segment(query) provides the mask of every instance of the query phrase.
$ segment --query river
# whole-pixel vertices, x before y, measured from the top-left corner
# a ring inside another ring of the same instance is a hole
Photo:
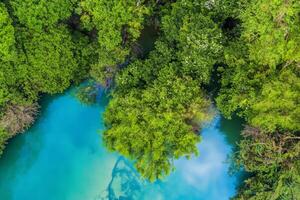
[[[166,180],[149,183],[141,179],[132,166],[131,162],[121,157],[116,153],[108,152],[102,144],[101,132],[104,128],[101,116],[104,111],[107,100],[103,99],[99,105],[90,106],[82,105],[72,94],[72,90],[54,97],[47,97],[43,100],[41,113],[35,124],[26,132],[17,136],[10,141],[0,161],[0,200],[90,200],[113,199],[180,200],[227,200],[235,194],[240,179],[238,175],[228,176],[229,165],[226,161],[228,156],[232,153],[236,143],[239,139],[239,133],[241,129],[241,122],[237,120],[226,120],[218,115],[201,133],[203,140],[198,146],[200,155],[189,160],[183,158],[175,162],[176,169]]]

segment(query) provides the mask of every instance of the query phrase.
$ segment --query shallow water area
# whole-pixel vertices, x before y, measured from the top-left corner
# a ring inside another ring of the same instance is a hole
[[[191,199],[210,200],[226,200],[235,194],[239,179],[238,175],[232,176],[228,175],[229,164],[225,162],[235,146],[241,127],[241,122],[237,120],[230,121],[217,116],[211,124],[201,132],[202,141],[198,146],[201,155],[188,160],[183,158],[175,162],[176,170],[166,180],[149,183],[141,179],[133,167],[132,163],[115,153],[108,152],[103,145],[101,137],[101,132],[104,128],[102,117],[107,102],[104,98],[99,105],[89,106],[81,104],[69,91],[62,95],[53,97],[47,97],[42,104],[42,110],[39,118],[34,125],[25,133],[19,135],[10,141],[0,161],[0,200],[85,200],[108,199],[135,199],[158,200],[162,199],[173,200]]]

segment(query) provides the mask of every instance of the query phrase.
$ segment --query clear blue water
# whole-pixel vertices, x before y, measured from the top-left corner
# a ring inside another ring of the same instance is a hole
[[[106,104],[104,100],[98,106],[86,106],[77,101],[69,92],[62,95],[45,99],[40,116],[35,125],[25,133],[17,136],[10,141],[4,154],[0,160],[0,200],[87,200],[110,199],[141,199],[158,200],[162,199],[173,200],[192,200],[196,199],[203,200],[227,200],[234,195],[239,181],[238,175],[228,176],[228,170],[229,164],[225,162],[238,138],[240,127],[240,121],[226,121],[219,116],[206,128],[202,131],[203,141],[199,144],[200,156],[190,160],[182,159],[176,161],[176,171],[163,181],[158,181],[151,184],[140,179],[130,162],[115,153],[108,153],[102,144],[101,132],[104,128],[101,116]]]

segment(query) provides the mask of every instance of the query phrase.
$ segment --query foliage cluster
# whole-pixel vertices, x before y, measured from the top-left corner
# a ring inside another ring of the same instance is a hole
[[[242,32],[240,37],[230,43],[226,49],[224,55],[227,68],[223,69],[222,87],[219,95],[217,101],[218,106],[223,113],[228,116],[235,112],[246,118],[251,125],[258,127],[270,132],[278,130],[300,130],[300,124],[299,93],[300,87],[299,72],[299,54],[300,32],[299,27],[300,23],[298,15],[300,10],[300,5],[299,1],[278,1],[281,3],[276,3],[272,1],[257,1],[253,0],[239,16],[242,22]]]
[[[277,132],[269,133],[263,133],[260,129],[247,126],[243,132],[244,139],[240,142],[240,150],[235,159],[237,165],[244,168],[247,172],[251,172],[250,177],[246,180],[236,199],[269,199],[273,200],[282,199],[286,200],[291,199],[295,200],[299,199],[300,195],[300,137],[288,132],[281,133]]]
[[[299,164],[300,156],[299,152],[300,110],[299,102],[300,98],[300,64],[299,60],[300,34],[300,20],[299,16],[300,6],[300,1],[285,1],[251,0],[241,7],[235,17],[240,23],[239,34],[227,41],[224,52],[224,66],[217,68],[222,77],[220,82],[221,88],[216,99],[217,105],[223,114],[228,117],[235,113],[245,118],[250,127],[246,127],[244,131],[244,138],[239,145],[239,151],[233,160],[246,171],[250,173],[250,177],[245,182],[236,199],[258,200],[267,199],[277,200],[282,199],[300,199],[300,171]]]
[[[209,82],[213,66],[222,55],[221,30],[209,15],[210,10],[204,7],[204,1],[198,4],[199,1],[186,1],[182,0],[172,4],[171,8],[164,10],[165,14],[161,18],[161,35],[155,44],[155,48],[147,59],[135,61],[120,72],[116,77],[115,89],[105,114],[105,121],[108,129],[104,132],[104,141],[109,149],[117,151],[126,157],[136,161],[136,167],[142,176],[152,181],[163,178],[173,170],[173,160],[183,156],[189,157],[193,154],[198,154],[197,147],[200,137],[197,132],[211,118],[213,114],[210,108],[210,101],[202,87],[205,84]]]
[[[80,7],[76,9],[77,12],[80,16],[82,22],[82,26],[86,29],[93,32],[97,35],[96,39],[98,43],[97,51],[98,55],[98,60],[92,65],[91,74],[94,79],[103,84],[106,84],[107,79],[112,79],[115,73],[118,69],[118,66],[123,63],[129,58],[131,49],[134,42],[139,38],[141,30],[142,30],[145,17],[149,15],[154,4],[152,1],[140,0],[142,1],[130,0],[125,1],[113,0],[109,1],[103,0],[82,0],[80,3]]]

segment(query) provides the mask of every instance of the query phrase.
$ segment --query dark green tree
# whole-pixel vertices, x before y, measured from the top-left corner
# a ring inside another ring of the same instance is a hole
[[[242,26],[240,36],[228,41],[225,49],[224,58],[225,66],[218,69],[222,75],[220,92],[216,100],[218,107],[227,118],[236,113],[245,118],[247,122],[253,127],[245,129],[239,150],[236,156],[235,163],[245,169],[250,175],[240,189],[236,199],[244,200],[249,199],[257,200],[268,199],[276,200],[283,199],[300,199],[300,186],[299,143],[300,118],[299,101],[300,97],[299,44],[300,40],[299,17],[300,5],[299,1],[264,1],[252,0],[247,3],[244,11],[240,11],[238,17]]]
[[[228,116],[235,112],[246,118],[251,125],[258,127],[271,132],[277,130],[300,130],[299,115],[300,115],[299,104],[299,92],[300,88],[299,69],[299,56],[300,30],[297,28],[300,24],[297,14],[300,8],[298,1],[292,1],[287,4],[283,2],[277,4],[271,1],[252,1],[245,11],[239,16],[243,22],[243,30],[241,38],[234,41],[226,48],[225,55],[225,60],[227,67],[223,73],[222,88],[217,100],[218,106],[223,113]]]
[[[90,31],[96,31],[99,46],[98,51],[99,57],[98,62],[93,65],[91,72],[92,77],[104,85],[107,78],[112,78],[118,68],[118,64],[122,64],[130,54],[132,45],[139,37],[142,29],[145,16],[150,14],[150,6],[151,4],[146,1],[138,1],[133,0],[123,1],[114,0],[110,1],[102,0],[80,0],[80,6],[77,10],[77,13],[81,15],[81,20],[85,28]]]
[[[38,0],[34,1],[30,0],[8,0],[9,3],[13,9],[14,15],[18,18],[18,22],[26,26],[31,29],[36,30],[40,30],[54,26],[60,21],[68,19],[71,15],[74,9],[74,7],[78,0]]]
[[[0,2],[0,86],[1,84],[0,91],[0,109],[10,100],[9,82],[15,83],[13,82],[10,71],[11,73],[12,64],[16,59],[17,56],[15,47],[15,43],[16,43],[14,35],[15,31],[13,26],[12,25],[12,21],[10,18],[6,8],[4,4]]]
[[[281,199],[286,200],[292,199],[298,200],[300,196],[300,137],[287,132],[283,133],[276,132],[270,133],[261,132],[260,128],[246,127],[243,133],[244,138],[240,144],[240,150],[235,158],[235,162],[240,166],[244,168],[247,172],[251,173],[250,177],[245,181],[244,185],[240,190],[236,199],[247,200],[245,199],[257,200],[268,199],[273,200],[277,200]]]
[[[116,85],[110,102],[105,114],[105,120],[108,130],[104,132],[104,141],[109,149],[117,151],[126,157],[136,161],[136,167],[143,177],[152,181],[163,178],[173,170],[173,160],[183,156],[190,156],[198,153],[196,145],[201,140],[197,133],[201,128],[211,117],[213,113],[210,109],[210,102],[201,86],[209,81],[213,66],[221,56],[222,49],[221,40],[221,31],[209,16],[204,16],[211,11],[203,7],[204,3],[198,4],[194,1],[182,1],[171,4],[170,9],[164,10],[166,14],[162,16],[161,36],[156,43],[155,49],[146,60],[134,62],[119,73],[115,80]]]
[[[73,51],[74,45],[68,30],[63,26],[51,29],[46,32],[36,32],[26,28],[18,28],[18,37],[20,53],[19,52],[20,61],[17,67],[19,78],[19,80],[23,86],[23,90],[27,95],[35,100],[38,93],[48,93],[52,94],[63,91],[65,89],[70,86],[70,83],[74,76],[74,72],[78,67],[76,60],[74,57]]]
[[[150,85],[143,89],[132,88],[125,94],[114,93],[105,115],[105,120],[108,130],[104,132],[104,140],[109,149],[116,151],[127,157],[136,161],[136,167],[142,176],[153,181],[169,174],[173,167],[173,160],[183,156],[189,156],[198,153],[196,145],[200,140],[200,136],[196,132],[201,125],[207,120],[209,120],[209,102],[198,86],[197,82],[188,77],[181,78],[176,76],[175,70],[175,66],[169,67],[166,66],[160,71],[157,79]]]

